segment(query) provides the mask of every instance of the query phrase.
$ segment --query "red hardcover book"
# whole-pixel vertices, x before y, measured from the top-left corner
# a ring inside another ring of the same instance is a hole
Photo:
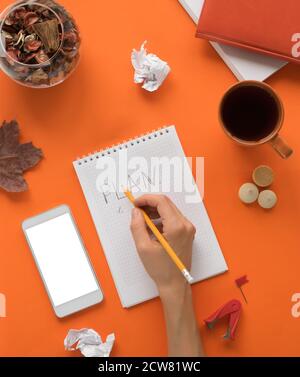
[[[293,62],[300,63],[300,0],[205,0],[203,9],[195,36],[222,43],[244,48],[276,57]]]

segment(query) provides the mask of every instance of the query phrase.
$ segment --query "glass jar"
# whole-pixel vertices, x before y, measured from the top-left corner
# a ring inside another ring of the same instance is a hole
[[[79,61],[80,37],[78,28],[73,18],[64,7],[52,0],[25,0],[18,1],[4,10],[0,16],[0,68],[11,78],[17,82],[28,87],[39,88],[47,88],[62,83],[75,69]]]

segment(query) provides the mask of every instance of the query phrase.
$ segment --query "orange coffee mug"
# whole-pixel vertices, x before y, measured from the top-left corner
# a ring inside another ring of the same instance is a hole
[[[262,82],[249,80],[250,81],[243,81],[232,86],[225,94],[222,99],[219,110],[219,119],[224,131],[231,139],[240,144],[246,146],[257,146],[268,142],[280,156],[284,158],[290,157],[293,151],[278,134],[283,124],[284,116],[284,108],[281,100],[274,90],[268,85]]]

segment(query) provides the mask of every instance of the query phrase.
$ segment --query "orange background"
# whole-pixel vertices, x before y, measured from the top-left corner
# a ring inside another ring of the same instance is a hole
[[[300,262],[299,233],[300,193],[300,140],[299,135],[300,113],[300,67],[290,64],[267,81],[282,97],[286,110],[286,119],[282,134],[295,150],[294,156],[287,161],[282,160],[267,146],[249,150],[235,146],[224,136],[217,119],[218,104],[223,93],[236,80],[207,42],[194,38],[195,26],[176,0],[84,1],[62,0],[79,24],[83,38],[81,63],[74,75],[62,85],[51,89],[38,91],[21,87],[0,73],[1,102],[0,119],[17,119],[21,126],[22,141],[32,141],[44,150],[45,158],[35,169],[25,174],[31,189],[24,194],[10,194],[0,191],[0,291],[7,296],[7,318],[0,318],[0,356],[63,356],[74,355],[64,350],[63,340],[70,328],[94,327],[103,337],[114,331],[117,339],[113,352],[114,356],[130,356],[165,355],[167,351],[163,317],[160,302],[156,299],[127,310],[122,308],[83,195],[72,166],[73,158],[168,124],[175,124],[187,156],[205,156],[205,202],[230,270],[222,276],[197,284],[193,288],[195,306],[207,355],[245,356],[262,355],[300,355],[300,320],[291,316],[291,295],[300,290],[299,274]],[[22,220],[64,203],[70,204],[105,295],[105,301],[93,308],[62,320],[55,317],[21,230]],[[148,49],[169,62],[172,72],[158,92],[149,94],[133,83],[133,71],[130,60],[131,48],[138,48],[145,39],[149,40]],[[278,206],[272,211],[266,212],[256,205],[246,207],[239,202],[237,192],[240,185],[250,179],[253,168],[262,163],[271,165],[277,175],[273,188],[279,196]],[[243,312],[234,342],[221,340],[221,336],[225,329],[225,322],[209,332],[203,325],[203,319],[229,299],[242,298],[234,283],[235,278],[247,273],[251,282],[243,288],[250,304],[243,304]],[[10,2],[0,0],[1,8]]]

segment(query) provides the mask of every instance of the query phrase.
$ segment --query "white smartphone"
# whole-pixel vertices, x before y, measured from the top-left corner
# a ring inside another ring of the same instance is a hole
[[[56,315],[60,318],[64,317],[101,302],[103,299],[103,294],[97,280],[86,250],[82,241],[69,207],[65,205],[58,207],[34,217],[26,220],[22,223],[22,227],[49,297]]]

